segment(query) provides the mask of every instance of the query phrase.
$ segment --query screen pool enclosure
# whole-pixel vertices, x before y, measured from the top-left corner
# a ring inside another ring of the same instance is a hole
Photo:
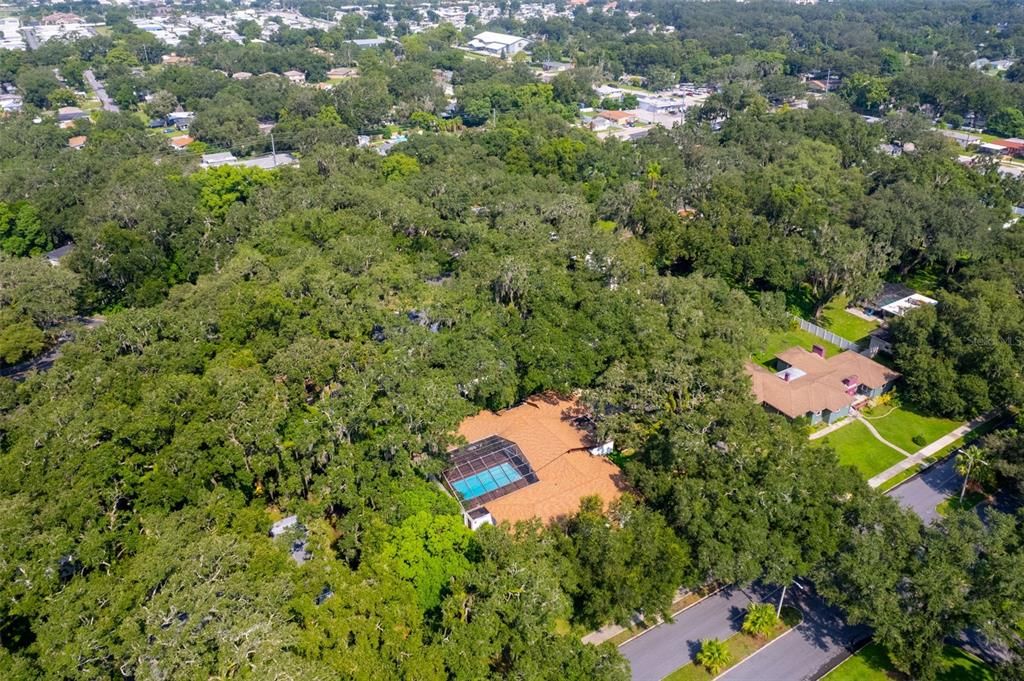
[[[492,436],[469,444],[453,452],[451,456],[452,465],[446,470],[444,476],[448,486],[468,510],[479,506],[539,481],[536,474],[518,446],[510,441],[499,436]]]

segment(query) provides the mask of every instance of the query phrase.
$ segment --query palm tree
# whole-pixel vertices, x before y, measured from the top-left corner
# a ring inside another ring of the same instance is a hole
[[[717,676],[722,670],[730,665],[732,661],[732,655],[725,643],[717,639],[705,639],[701,645],[701,649],[697,654],[696,659],[697,663],[707,668],[710,673]]]
[[[747,634],[760,638],[768,636],[777,624],[779,620],[773,605],[766,603],[759,604],[751,602],[748,606],[748,611],[742,625],[742,631]]]
[[[978,447],[973,445],[964,449],[956,458],[955,468],[958,474],[962,475],[964,479],[959,499],[960,503],[962,504],[970,477],[973,469],[978,466],[987,466],[988,462],[983,459],[984,451]]]

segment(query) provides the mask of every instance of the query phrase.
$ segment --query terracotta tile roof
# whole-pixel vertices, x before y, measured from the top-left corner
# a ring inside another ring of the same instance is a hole
[[[900,374],[856,352],[847,351],[827,359],[799,347],[794,347],[778,354],[777,358],[804,373],[788,381],[759,365],[747,362],[745,369],[751,378],[753,391],[759,401],[792,418],[802,417],[810,412],[835,411],[852,404],[857,397],[848,393],[849,389],[859,384],[871,389],[879,389],[899,378]]]
[[[623,111],[608,110],[606,111],[601,111],[597,116],[611,121],[618,122],[627,121],[636,119],[636,114],[631,112]]]
[[[87,136],[74,136],[68,139],[68,146],[72,148],[81,148],[86,144],[87,140]]]
[[[185,135],[180,136],[176,137],[170,139],[170,143],[173,147],[178,148],[183,148],[191,144],[194,140],[191,136]]]
[[[559,517],[570,515],[578,511],[580,499],[597,494],[606,504],[618,498],[625,489],[620,469],[605,458],[591,455],[588,451],[587,433],[572,424],[572,420],[581,413],[576,400],[566,400],[550,395],[538,395],[513,408],[496,413],[485,411],[466,419],[457,431],[471,443],[496,434],[518,445],[538,477],[538,482],[486,503],[486,507],[497,521],[515,522],[536,517],[547,523]]]

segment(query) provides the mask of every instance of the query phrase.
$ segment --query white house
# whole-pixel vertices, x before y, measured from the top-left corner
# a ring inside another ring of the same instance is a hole
[[[469,41],[466,46],[468,50],[485,55],[506,59],[524,50],[529,45],[529,40],[525,38],[496,32],[485,31],[479,34]]]

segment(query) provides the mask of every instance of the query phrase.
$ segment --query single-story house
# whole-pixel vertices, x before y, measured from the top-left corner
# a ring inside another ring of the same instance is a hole
[[[609,110],[600,112],[594,117],[604,119],[615,124],[625,126],[634,124],[637,120],[636,112]]]
[[[89,114],[78,107],[70,106],[58,108],[57,117],[58,122],[67,122],[89,118]]]
[[[911,310],[924,305],[937,305],[937,300],[918,293],[912,289],[902,284],[887,282],[883,286],[881,291],[871,299],[864,302],[861,307],[866,313],[881,319],[885,319],[896,316],[901,317]]]
[[[194,112],[182,111],[171,112],[167,117],[166,122],[170,125],[177,127],[180,131],[188,128],[194,120],[195,116]]]
[[[243,71],[239,71],[232,74],[231,78],[235,80],[246,80],[252,78],[253,76],[252,72]]]
[[[173,137],[169,140],[170,145],[176,150],[185,150],[188,146],[190,144],[195,141],[190,135],[180,135],[179,136]]]
[[[982,139],[980,136],[963,132],[952,130],[940,130],[939,133],[944,136],[952,140],[965,149],[973,145],[981,144]]]
[[[511,522],[539,518],[545,523],[577,513],[582,498],[598,495],[606,504],[617,499],[624,490],[621,471],[605,457],[612,451],[613,443],[596,441],[592,422],[576,400],[545,394],[532,397],[520,405],[497,413],[484,411],[463,421],[457,431],[469,444],[450,452],[451,463],[443,475],[444,487],[459,500],[468,526],[474,529],[486,523]]]
[[[792,419],[807,417],[813,425],[822,422],[831,424],[847,416],[854,407],[871,398],[879,396],[891,388],[900,374],[861,354],[849,350],[827,359],[823,346],[815,346],[812,352],[796,346],[778,354],[775,359],[775,372],[751,362],[744,367],[751,378],[753,392],[757,400],[767,407]]]
[[[489,31],[485,31],[473,37],[466,45],[466,49],[479,54],[506,59],[526,49],[530,41],[522,37]]]
[[[216,152],[218,153],[204,154],[202,156],[201,167],[206,168],[211,168],[229,164],[235,161],[236,157],[230,152]]]
[[[378,38],[362,39],[356,39],[346,40],[345,42],[353,44],[361,48],[370,48],[383,46],[389,42],[389,39],[384,37],[376,37]]]
[[[602,99],[612,99],[621,101],[624,97],[626,93],[623,89],[607,85],[600,85],[593,88],[595,93]]]
[[[303,84],[306,80],[306,76],[304,72],[296,70],[288,70],[282,74],[291,82],[297,84]]]
[[[83,135],[75,136],[68,139],[68,146],[72,149],[78,150],[83,148],[86,144],[88,137]]]

